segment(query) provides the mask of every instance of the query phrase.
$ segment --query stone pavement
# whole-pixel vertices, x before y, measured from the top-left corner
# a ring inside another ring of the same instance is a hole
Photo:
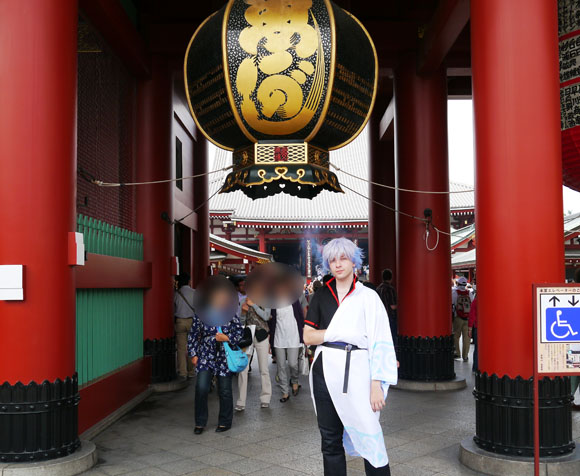
[[[306,379],[301,376],[303,389],[298,397],[291,397],[287,403],[279,403],[279,391],[275,386],[271,407],[267,409],[259,409],[259,375],[254,361],[254,370],[249,377],[247,406],[244,412],[235,414],[232,430],[220,434],[213,432],[217,422],[217,397],[214,391],[210,396],[210,421],[203,435],[193,435],[193,410],[194,388],[193,381],[187,389],[173,393],[153,395],[133,411],[95,438],[99,453],[99,464],[83,476],[125,475],[130,476],[164,476],[168,475],[213,476],[250,475],[257,476],[298,476],[323,474],[319,434]],[[470,371],[472,363],[455,362],[456,372],[467,379],[467,388],[461,391],[441,393],[414,393],[391,389],[381,417],[393,476],[462,475],[477,475],[458,461],[459,444],[462,439],[473,436],[475,430],[474,401],[472,394],[473,377]],[[359,457],[348,460],[348,475],[364,475],[363,462]],[[580,413],[574,415],[574,437],[577,441],[580,434]],[[275,366],[271,365],[271,376],[275,376]],[[234,399],[238,393],[234,384]]]

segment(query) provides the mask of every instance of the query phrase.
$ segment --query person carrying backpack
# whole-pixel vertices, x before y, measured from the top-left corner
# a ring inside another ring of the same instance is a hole
[[[453,320],[453,328],[455,351],[455,359],[467,362],[470,346],[470,339],[468,333],[469,329],[468,324],[469,315],[471,310],[472,295],[469,289],[467,289],[467,279],[461,276],[457,281],[457,286],[452,290]],[[460,352],[459,343],[460,338],[462,338],[462,349]]]

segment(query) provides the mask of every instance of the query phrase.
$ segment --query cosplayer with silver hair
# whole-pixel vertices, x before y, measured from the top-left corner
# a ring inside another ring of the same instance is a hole
[[[345,238],[338,238],[329,242],[323,249],[323,265],[333,276],[322,288],[313,295],[305,321],[304,342],[308,345],[317,345],[310,376],[311,390],[321,436],[324,470],[325,476],[346,476],[346,462],[345,449],[350,456],[363,456],[366,475],[389,476],[390,472],[382,429],[379,422],[380,410],[384,407],[389,385],[397,384],[397,363],[387,315],[384,307],[377,293],[358,282],[354,271],[362,266],[362,251],[352,242]]]
[[[330,267],[329,263],[335,259],[344,256],[353,262],[354,268],[357,270],[362,268],[363,251],[350,240],[343,237],[334,239],[329,242],[323,248],[322,256],[323,264],[323,269],[325,273],[330,273]]]

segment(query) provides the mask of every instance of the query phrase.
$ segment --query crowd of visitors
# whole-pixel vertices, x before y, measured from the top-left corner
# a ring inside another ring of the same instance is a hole
[[[325,474],[346,475],[345,453],[364,457],[366,474],[389,475],[390,471],[378,418],[385,401],[388,387],[397,381],[397,363],[395,353],[398,330],[398,299],[391,269],[382,270],[382,282],[377,286],[356,277],[361,265],[361,251],[355,244],[343,237],[329,242],[323,250],[324,276],[311,282],[297,294],[292,292],[292,282],[267,273],[249,285],[243,276],[233,279],[220,278],[193,290],[188,274],[181,274],[176,281],[174,308],[178,376],[183,380],[197,375],[195,385],[195,434],[201,434],[208,424],[208,394],[215,386],[219,400],[219,412],[216,433],[231,429],[234,412],[244,412],[247,402],[248,376],[256,359],[260,378],[260,408],[269,409],[272,397],[272,378],[270,374],[270,361],[276,364],[275,380],[280,392],[280,402],[285,403],[300,393],[300,376],[310,375],[310,387],[321,435]],[[452,319],[456,359],[467,362],[472,338],[474,343],[473,371],[477,371],[477,301],[474,290],[464,277],[458,277],[452,288]],[[237,373],[238,395],[234,405],[232,380]],[[374,446],[370,449],[367,436],[375,434]]]

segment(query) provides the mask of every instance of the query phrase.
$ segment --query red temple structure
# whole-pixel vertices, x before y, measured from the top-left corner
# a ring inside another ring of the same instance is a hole
[[[426,384],[454,381],[451,327],[451,225],[476,225],[479,369],[475,381],[475,433],[461,450],[489,457],[516,458],[532,456],[532,376],[533,372],[532,283],[563,283],[566,277],[565,250],[579,247],[576,227],[563,239],[562,182],[580,191],[579,153],[574,141],[580,124],[578,50],[570,47],[580,34],[576,0],[427,0],[335,1],[340,17],[351,22],[342,8],[355,15],[375,44],[377,82],[365,81],[366,107],[375,106],[368,122],[368,155],[354,154],[351,172],[362,174],[365,166],[374,182],[398,187],[397,191],[339,179],[370,198],[367,216],[354,209],[348,195],[338,194],[322,209],[313,201],[295,197],[274,208],[269,197],[251,203],[252,210],[216,201],[210,218],[209,200],[214,178],[209,172],[207,138],[196,125],[188,105],[184,76],[184,57],[193,34],[209,15],[225,7],[225,1],[87,0],[0,0],[0,441],[0,464],[52,460],[83,451],[80,440],[123,414],[156,389],[170,388],[175,379],[173,288],[177,262],[192,275],[194,286],[211,273],[210,230],[233,240],[258,241],[258,252],[283,256],[286,238],[299,230],[322,241],[340,230],[367,247],[371,281],[378,282],[381,268],[393,268],[398,285],[400,378]],[[473,97],[476,168],[475,200],[450,213],[447,132],[447,100],[456,97]],[[550,462],[557,456],[575,455],[571,427],[569,377],[556,377],[540,381],[541,456]],[[334,113],[336,129],[358,132],[345,115]],[[507,294],[501,277],[507,266],[518,272]],[[228,107],[223,101],[203,98],[193,106]],[[312,177],[326,149],[310,156]],[[414,287],[419,275],[422,283],[420,300]],[[326,185],[339,188],[326,170]],[[346,111],[354,108],[348,101],[337,100]],[[221,44],[216,35],[207,37],[208,44]],[[229,110],[216,120],[229,124]],[[359,65],[371,72],[375,61]],[[435,250],[435,227],[441,232]],[[133,187],[133,182],[158,182]],[[101,182],[126,185],[105,187]]]

